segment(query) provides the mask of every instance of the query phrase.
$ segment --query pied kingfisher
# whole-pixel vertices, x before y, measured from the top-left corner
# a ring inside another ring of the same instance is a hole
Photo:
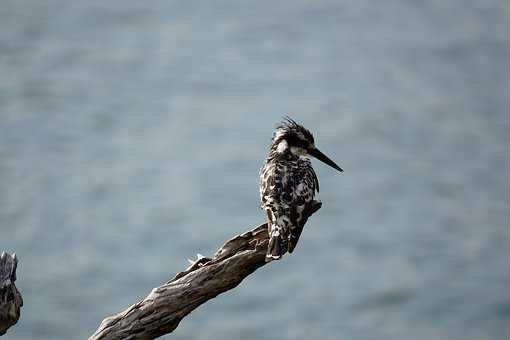
[[[275,129],[271,144],[269,154],[260,172],[260,189],[261,207],[267,212],[268,222],[269,243],[266,258],[266,262],[279,259],[287,252],[292,253],[297,243],[308,216],[303,216],[303,212],[309,209],[313,201],[315,193],[319,191],[319,183],[308,156],[312,156],[341,172],[343,171],[339,166],[315,147],[313,135],[307,129],[297,123],[289,117],[285,117],[284,121]]]

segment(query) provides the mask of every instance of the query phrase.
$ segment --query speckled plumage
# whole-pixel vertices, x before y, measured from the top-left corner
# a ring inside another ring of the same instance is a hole
[[[313,146],[314,142],[312,134],[302,126],[287,118],[275,131],[272,141],[269,154],[260,172],[260,190],[261,206],[267,212],[270,238],[266,260],[278,259],[287,251],[291,253],[294,249],[298,241],[306,219],[303,215],[303,211],[309,209],[315,195],[319,190],[318,179],[304,150],[308,147]]]

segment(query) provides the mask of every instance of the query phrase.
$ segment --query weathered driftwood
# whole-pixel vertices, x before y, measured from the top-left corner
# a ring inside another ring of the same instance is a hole
[[[24,304],[21,295],[15,285],[16,277],[17,259],[15,254],[11,255],[2,251],[0,258],[0,336],[6,333],[7,329],[16,324],[20,316],[20,307]]]
[[[120,313],[103,320],[99,327],[89,340],[137,339],[152,339],[172,332],[184,317],[203,303],[215,297],[219,294],[236,287],[243,279],[260,267],[266,264],[265,259],[268,241],[267,222],[253,229],[235,237],[226,242],[215,254],[212,258],[197,256],[197,260],[189,267],[164,284],[152,290],[147,297]],[[305,215],[310,216],[322,207],[320,202],[314,202],[312,208]]]

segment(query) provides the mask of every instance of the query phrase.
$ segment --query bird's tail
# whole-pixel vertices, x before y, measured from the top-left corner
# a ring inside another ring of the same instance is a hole
[[[269,262],[273,260],[279,260],[285,252],[284,242],[284,238],[280,231],[280,228],[276,225],[271,225],[269,241],[268,248],[265,259],[266,262]]]

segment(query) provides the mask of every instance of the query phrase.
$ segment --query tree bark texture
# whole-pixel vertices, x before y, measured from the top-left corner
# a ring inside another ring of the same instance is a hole
[[[202,304],[218,295],[235,287],[246,277],[265,264],[265,258],[268,242],[267,222],[255,228],[229,240],[210,258],[200,256],[184,271],[179,273],[165,284],[153,289],[147,297],[122,312],[103,320],[99,327],[89,340],[152,339],[170,333],[176,329],[182,319],[192,311]],[[308,217],[321,208],[321,202],[315,201],[310,210],[304,213]]]
[[[15,324],[16,324],[20,316],[20,308],[23,304],[22,297],[15,285],[16,277],[17,259],[15,254],[11,255],[2,251],[0,258],[0,336],[5,334],[8,329]]]

